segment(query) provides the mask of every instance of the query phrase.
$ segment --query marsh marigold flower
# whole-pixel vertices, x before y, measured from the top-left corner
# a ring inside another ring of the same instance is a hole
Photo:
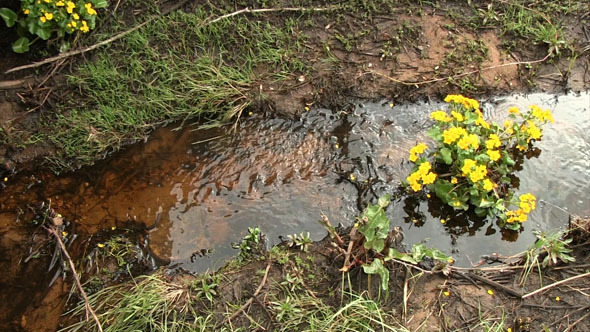
[[[447,123],[453,120],[452,119],[452,118],[448,116],[446,112],[442,111],[435,111],[430,114],[430,118],[441,122]]]
[[[468,134],[470,135],[465,135],[461,138],[457,144],[460,148],[464,150],[468,150],[470,146],[471,147],[476,150],[479,148],[479,143],[478,136],[474,134]]]
[[[483,180],[483,188],[488,192],[492,190],[495,186],[493,182],[489,179],[487,179],[487,178]]]
[[[453,127],[444,131],[442,135],[443,135],[443,140],[445,144],[451,144],[457,140],[462,136],[467,134],[467,132],[464,128],[460,127]]]
[[[500,150],[487,150],[487,154],[492,161],[496,161],[500,159],[501,155],[499,151]]]
[[[464,118],[462,114],[458,112],[454,111],[451,111],[451,115],[458,121],[460,122],[464,121]]]
[[[418,155],[424,153],[424,151],[428,148],[426,144],[422,143],[420,143],[414,147],[410,150],[410,155],[409,160],[413,162],[414,162],[418,159]]]
[[[519,111],[518,107],[513,106],[508,108],[508,112],[511,114],[520,114],[520,109]]]
[[[96,10],[92,8],[92,4],[90,3],[86,3],[85,6],[85,8],[88,14],[91,15],[95,15],[97,14]]]

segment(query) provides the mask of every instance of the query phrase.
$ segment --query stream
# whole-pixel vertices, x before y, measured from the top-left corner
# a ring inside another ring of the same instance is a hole
[[[240,240],[251,227],[258,226],[266,234],[269,245],[279,242],[279,236],[309,231],[315,241],[327,234],[318,221],[323,212],[334,224],[351,225],[363,206],[382,194],[394,192],[413,166],[407,162],[408,151],[416,142],[426,140],[425,132],[432,124],[429,113],[444,106],[439,102],[424,102],[391,106],[388,101],[370,102],[360,101],[344,110],[311,109],[296,119],[270,118],[256,114],[244,118],[234,133],[229,126],[216,129],[198,130],[190,126],[181,130],[172,125],[155,131],[147,142],[134,145],[93,166],[62,176],[47,174],[25,174],[16,176],[2,194],[0,217],[13,220],[15,209],[50,199],[53,207],[67,218],[76,221],[76,232],[91,234],[114,227],[125,227],[129,222],[143,224],[148,230],[148,248],[158,264],[179,266],[195,273],[218,268],[238,252],[230,245]],[[535,240],[534,232],[565,228],[569,214],[590,215],[590,139],[586,133],[590,130],[590,92],[577,95],[560,95],[537,94],[496,97],[483,102],[484,117],[501,122],[510,106],[526,107],[535,103],[554,112],[555,124],[546,124],[542,140],[534,144],[542,151],[528,160],[517,174],[520,181],[519,193],[533,192],[540,202],[521,232],[502,231],[495,222],[440,206],[434,197],[430,199],[404,196],[395,198],[387,211],[393,226],[402,226],[407,246],[427,239],[427,244],[454,256],[457,265],[467,266],[493,251],[508,256],[524,250]],[[203,258],[196,254],[203,250],[213,250]]]

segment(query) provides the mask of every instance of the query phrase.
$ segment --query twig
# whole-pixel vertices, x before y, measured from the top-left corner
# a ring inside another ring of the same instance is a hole
[[[564,332],[568,332],[572,330],[578,323],[584,320],[589,316],[590,316],[590,312],[588,312],[580,318],[570,325],[568,327]]]
[[[579,308],[559,318],[553,322],[548,325],[548,327],[550,327],[557,324],[562,321],[568,318],[572,315],[578,312],[583,311],[590,308],[590,305],[588,305]]]
[[[513,62],[497,65],[471,71],[464,73],[451,76],[444,77],[436,79],[414,82],[408,82],[399,80],[373,70],[369,70],[369,71],[365,73],[369,73],[386,78],[394,82],[404,85],[411,86],[415,86],[427,84],[445,80],[458,78],[485,71],[498,68],[515,65],[529,65],[546,61],[550,56],[552,54],[548,54],[543,58],[538,60]]]
[[[357,229],[356,227],[352,227],[351,231],[350,232],[350,240],[345,254],[343,266],[339,271],[344,272],[348,272],[349,268],[350,268],[349,263],[350,257],[354,243],[356,239]]]
[[[231,325],[231,321],[235,318],[242,312],[248,308],[254,301],[254,300],[258,295],[264,286],[267,280],[270,268],[271,268],[271,263],[268,263],[267,267],[266,268],[264,276],[261,282],[256,290],[250,299],[241,307],[233,314],[229,317],[228,316],[228,321]],[[219,328],[222,323],[221,323],[216,327]]]
[[[522,298],[522,294],[513,289],[503,285],[499,283],[485,277],[478,275],[474,273],[470,273],[467,275],[472,278],[480,281],[504,291],[505,292],[518,298]],[[462,275],[462,274],[457,271],[458,275]]]
[[[202,25],[206,25],[211,24],[230,17],[245,13],[264,13],[268,12],[291,11],[322,11],[333,10],[341,7],[335,6],[331,7],[322,7],[318,8],[310,7],[295,7],[273,8],[251,9],[247,7],[243,9],[235,11],[231,13],[220,16],[212,20],[204,22]]]
[[[59,245],[69,264],[76,284],[84,300],[86,310],[90,313],[97,324],[98,329],[100,332],[104,332],[103,331],[101,324],[90,304],[87,295],[82,286],[80,280],[78,276],[73,262],[62,240],[55,227],[46,227],[47,231],[55,237],[57,242]]]
[[[590,276],[590,272],[589,272],[582,274],[565,279],[554,283],[543,287],[522,296],[522,299],[524,299],[531,296],[544,291],[551,288],[568,282],[577,279]]]

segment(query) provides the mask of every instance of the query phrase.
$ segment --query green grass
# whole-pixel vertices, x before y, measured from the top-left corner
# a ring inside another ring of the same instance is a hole
[[[157,275],[140,277],[132,281],[103,289],[89,297],[89,301],[97,315],[105,332],[158,331],[180,332],[187,331],[206,331],[212,317],[196,317],[186,289],[165,281],[163,276]],[[95,321],[91,319],[87,321],[83,320],[60,330],[64,332],[85,331],[98,331]],[[80,317],[85,317],[85,303],[81,303],[68,313]]]
[[[176,12],[159,17],[149,24],[94,54],[89,61],[84,63],[68,79],[68,85],[77,89],[45,125],[48,139],[61,149],[59,154],[51,160],[56,170],[88,164],[127,143],[143,139],[156,127],[166,122],[193,119],[203,124],[212,125],[236,119],[255,99],[259,79],[281,80],[298,72],[305,72],[307,66],[297,55],[302,49],[303,36],[297,32],[297,21],[285,20],[283,25],[276,26],[264,21],[256,21],[243,17],[234,17],[203,26],[210,13],[198,8],[194,13]]]
[[[168,282],[163,272],[148,276],[143,276],[125,283],[105,288],[89,296],[89,301],[97,315],[105,332],[158,331],[180,332],[189,331],[239,331],[245,328],[228,324],[224,317],[220,324],[213,314],[203,314],[206,310],[198,310],[202,302],[197,298],[199,293],[191,292],[190,285],[184,286]],[[405,332],[409,330],[398,325],[394,317],[383,310],[380,304],[361,295],[348,294],[346,302],[336,307],[325,303],[322,299],[310,296],[305,292],[298,290],[272,295],[273,299],[268,305],[269,313],[273,315],[273,331],[356,331],[363,332],[384,331]],[[67,315],[80,318],[80,321],[64,328],[59,332],[98,331],[95,320],[85,320],[85,310],[84,303],[80,302]],[[250,317],[251,329],[262,323]],[[228,303],[228,308],[236,310],[241,304]],[[227,312],[228,317],[233,312]]]

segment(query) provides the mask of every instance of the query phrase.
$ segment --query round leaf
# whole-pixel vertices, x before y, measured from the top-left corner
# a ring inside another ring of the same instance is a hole
[[[18,18],[17,14],[15,12],[8,8],[0,8],[0,15],[4,20],[6,24],[8,27],[12,27],[14,25]]]
[[[24,53],[28,51],[29,51],[29,43],[30,45],[29,39],[25,37],[22,37],[20,38],[12,44],[12,48],[15,53]]]

